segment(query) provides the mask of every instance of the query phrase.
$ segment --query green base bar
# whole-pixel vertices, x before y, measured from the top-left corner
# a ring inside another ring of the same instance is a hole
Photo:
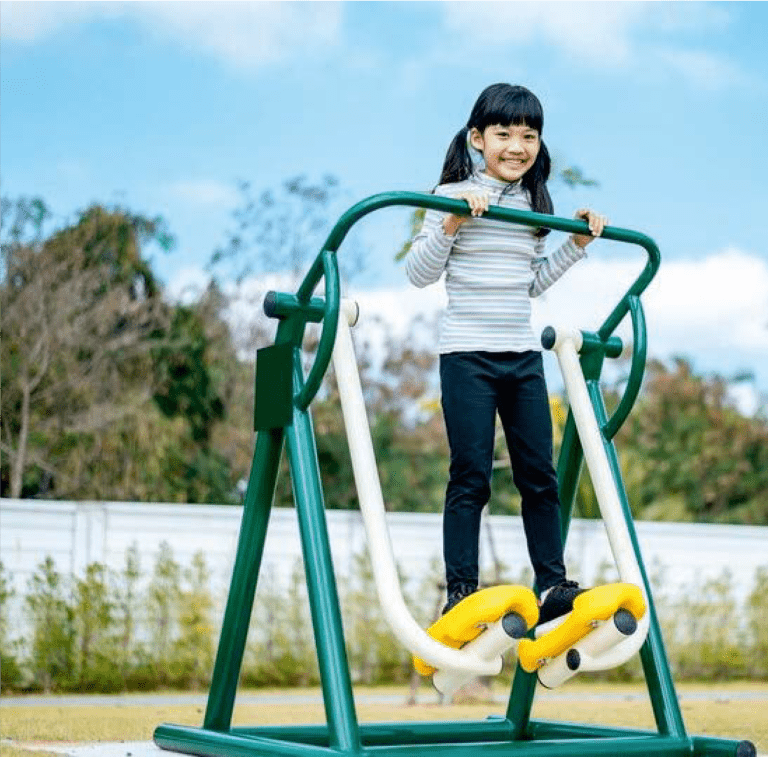
[[[329,757],[343,753],[328,748],[298,744],[255,736],[243,736],[188,726],[162,724],[154,731],[154,741],[159,748],[202,757],[254,757],[254,755],[275,755],[279,757]]]
[[[754,744],[747,740],[737,741],[708,737],[699,737],[695,736],[692,738],[693,746],[693,753],[694,757],[756,757],[756,748]]]
[[[496,718],[479,721],[460,721],[456,722],[436,721],[368,723],[360,724],[360,733],[363,746],[374,746],[482,742],[513,741],[511,725],[503,718]],[[328,729],[322,725],[236,727],[231,729],[232,733],[247,736],[258,736],[325,747],[329,746]]]
[[[482,721],[381,723],[360,724],[362,747],[360,752],[329,748],[328,727],[319,725],[284,727],[275,726],[234,728],[227,732],[164,724],[155,730],[155,743],[162,748],[202,757],[249,757],[271,755],[278,757],[338,757],[342,755],[362,755],[366,757],[477,757],[478,753],[492,757],[508,754],[535,757],[621,756],[710,757],[755,757],[755,747],[751,742],[705,737],[677,738],[646,731],[544,721],[532,721],[526,739],[510,740],[512,724],[500,717]]]
[[[655,736],[659,738],[655,732],[630,729],[544,721],[532,721],[529,730],[530,737],[537,741],[568,739],[614,738],[633,734],[641,736]],[[711,737],[694,736],[681,739],[672,738],[673,741],[688,743],[690,752],[696,757],[756,757],[756,747],[749,741]]]

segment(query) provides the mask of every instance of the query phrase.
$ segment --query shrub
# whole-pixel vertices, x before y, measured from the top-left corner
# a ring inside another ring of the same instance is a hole
[[[49,555],[38,567],[29,582],[28,593],[25,599],[26,606],[31,623],[31,652],[29,661],[34,683],[45,691],[71,688],[74,677],[75,645],[74,609],[66,596],[66,582],[62,575],[56,571],[53,559]]]

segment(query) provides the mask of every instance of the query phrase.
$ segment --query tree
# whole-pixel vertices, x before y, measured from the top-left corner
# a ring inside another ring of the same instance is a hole
[[[670,367],[659,361],[650,361],[644,393],[617,438],[619,448],[627,448],[632,465],[631,475],[635,485],[630,499],[637,503],[637,514],[642,517],[686,519],[701,521],[734,522],[759,524],[768,522],[768,423],[761,417],[748,418],[739,413],[728,395],[729,380],[719,375],[699,376],[694,373],[691,364],[683,358],[676,358]]]
[[[224,271],[239,284],[255,273],[288,273],[297,283],[320,249],[324,234],[330,229],[329,213],[340,194],[339,182],[333,175],[326,175],[314,183],[303,176],[292,177],[285,181],[277,191],[267,189],[256,196],[250,182],[242,181],[237,185],[242,197],[241,203],[232,213],[236,228],[229,233],[227,241],[223,247],[214,252],[209,262],[209,271]],[[348,275],[354,272],[354,257],[347,253],[342,263]]]
[[[2,401],[3,495],[170,501],[233,501],[235,486],[229,461],[212,446],[212,434],[224,419],[228,393],[232,394],[237,361],[229,331],[222,318],[223,300],[214,285],[193,305],[175,305],[165,302],[162,289],[142,251],[151,243],[167,249],[173,242],[161,218],[150,219],[119,208],[92,207],[80,214],[75,223],[47,236],[41,230],[49,212],[42,201],[3,202],[3,227],[10,230],[2,245],[3,394]]]
[[[77,682],[79,690],[119,690],[122,686],[121,669],[117,658],[118,641],[113,632],[115,620],[115,599],[109,583],[109,570],[104,564],[96,562],[87,565],[84,578],[75,577],[73,610],[77,643],[76,657]]]
[[[174,558],[172,550],[167,542],[162,542],[155,563],[152,577],[148,589],[148,609],[152,657],[157,663],[161,664],[170,658],[174,638],[177,632],[180,592],[181,568]],[[166,670],[166,681],[169,674]]]
[[[209,681],[214,659],[214,644],[213,640],[214,628],[212,616],[213,604],[209,586],[210,574],[201,550],[193,555],[191,565],[185,572],[188,587],[179,594],[179,622],[180,632],[174,643],[174,665],[176,669],[176,677],[189,687],[197,688]]]
[[[8,465],[3,472],[3,492],[13,497],[47,491],[55,486],[60,493],[79,491],[89,451],[78,442],[84,433],[91,436],[91,454],[98,453],[98,436],[107,428],[138,411],[152,393],[142,382],[151,364],[146,342],[165,328],[169,318],[158,283],[141,254],[141,245],[152,240],[167,246],[169,237],[161,219],[149,219],[120,210],[93,206],[81,214],[77,223],[43,239],[39,231],[48,212],[42,201],[17,201],[15,217],[11,223],[13,203],[3,202],[3,227],[9,226],[9,240],[2,243],[2,358],[4,375],[2,401],[2,445]],[[25,226],[34,225],[37,233],[25,238]],[[126,381],[132,382],[131,393],[124,392]]]
[[[48,555],[30,579],[25,602],[32,626],[31,647],[31,664],[35,681],[46,691],[50,691],[54,684],[67,686],[74,680],[75,646],[74,610],[68,598],[65,578],[57,571],[53,559]]]
[[[15,591],[11,584],[11,578],[6,571],[0,559],[0,690],[4,691],[17,685],[21,678],[21,672],[16,657],[15,650],[16,644],[8,637],[8,620],[10,600],[14,597]]]
[[[121,677],[125,680],[130,669],[135,664],[134,653],[135,634],[139,607],[139,581],[141,576],[139,551],[137,542],[133,542],[130,547],[126,550],[124,567],[117,576],[115,592],[114,622],[116,626],[116,661],[120,671]]]

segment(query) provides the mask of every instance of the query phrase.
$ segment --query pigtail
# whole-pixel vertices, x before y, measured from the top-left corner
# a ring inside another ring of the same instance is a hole
[[[468,144],[468,127],[464,126],[456,135],[450,144],[446,154],[439,182],[441,184],[454,183],[465,180],[472,174],[473,166]]]
[[[528,190],[531,200],[531,208],[535,213],[554,214],[554,208],[552,200],[546,184],[551,170],[551,159],[547,148],[542,139],[537,158],[533,165],[524,175],[522,180],[524,188]],[[550,228],[540,228],[534,233],[540,239],[550,233]]]

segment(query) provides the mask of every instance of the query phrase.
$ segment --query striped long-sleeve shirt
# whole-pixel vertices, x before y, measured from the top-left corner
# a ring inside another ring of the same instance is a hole
[[[445,213],[428,210],[421,231],[414,239],[406,260],[406,272],[411,283],[420,288],[436,282],[445,271],[445,284],[448,296],[448,305],[442,319],[438,351],[443,354],[462,351],[517,352],[542,349],[532,330],[530,298],[540,295],[580,259],[585,256],[585,251],[569,238],[549,256],[544,257],[544,240],[534,236],[534,228],[476,217],[462,224],[455,235],[446,235],[443,229]],[[467,191],[488,192],[491,204],[524,210],[531,210],[529,194],[520,181],[510,185],[476,170],[470,178],[461,182],[437,186],[434,194],[451,197]]]

